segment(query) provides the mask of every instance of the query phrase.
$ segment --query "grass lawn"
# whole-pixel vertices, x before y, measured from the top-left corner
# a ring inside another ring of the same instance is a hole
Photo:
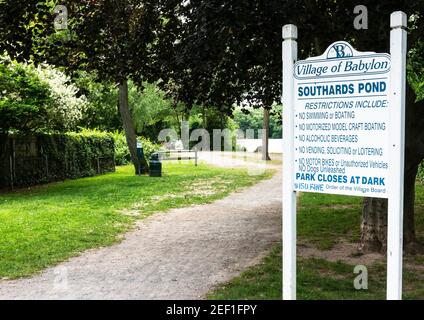
[[[303,193],[300,199],[298,218],[298,243],[314,247],[320,250],[330,250],[338,242],[342,241],[355,243],[359,241],[361,209],[361,198],[355,197]],[[368,269],[368,290],[354,290],[353,281],[356,276],[353,272],[354,265],[339,261],[333,262],[323,259],[298,257],[297,272],[297,299],[385,299],[386,291],[386,263],[384,259],[366,265]],[[220,286],[208,295],[208,299],[281,299],[281,244],[273,248],[270,253],[260,264],[249,269],[236,278]],[[424,255],[406,256],[404,267],[404,280],[403,299],[424,299]],[[423,184],[417,184],[416,195],[416,228],[419,240],[424,241],[424,188]]]
[[[164,167],[164,176],[160,178],[151,178],[147,176],[134,176],[132,166],[118,167],[116,172],[100,176],[50,184],[0,195],[0,278],[16,278],[29,275],[76,255],[85,249],[109,245],[119,240],[119,235],[130,229],[134,221],[156,212],[189,205],[209,202],[224,197],[237,188],[249,186],[260,180],[271,176],[273,172],[268,170],[264,175],[249,176],[245,169],[228,169],[209,166],[201,164],[197,167],[188,162],[179,163],[165,162]]]

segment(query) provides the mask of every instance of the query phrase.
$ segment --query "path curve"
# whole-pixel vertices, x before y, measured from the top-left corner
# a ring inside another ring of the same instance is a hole
[[[126,234],[123,242],[107,247],[89,250],[55,267],[49,268],[33,277],[16,280],[0,280],[0,299],[196,299],[203,298],[215,285],[229,280],[264,257],[272,245],[281,239],[281,170],[270,179],[263,181],[251,187],[209,204],[176,209],[156,214],[138,222],[134,230]]]

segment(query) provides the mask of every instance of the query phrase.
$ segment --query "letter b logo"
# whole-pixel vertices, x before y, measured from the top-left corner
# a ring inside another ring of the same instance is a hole
[[[327,54],[327,59],[337,58],[352,57],[353,55],[352,49],[347,44],[339,42],[340,43],[336,43],[331,46]]]
[[[333,46],[333,47],[336,53],[337,58],[343,58],[345,55],[345,50],[344,52],[345,46],[341,45],[337,45]]]

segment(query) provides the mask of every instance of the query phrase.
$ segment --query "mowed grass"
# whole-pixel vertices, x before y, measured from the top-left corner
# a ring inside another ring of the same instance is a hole
[[[298,225],[298,242],[314,246],[322,250],[330,250],[338,241],[358,242],[360,233],[361,208],[362,198],[308,193],[303,193],[299,202]],[[322,259],[312,258],[303,258],[298,256],[297,267],[297,298],[310,300],[323,299],[335,300],[344,299],[386,299],[386,261],[378,261],[372,264],[367,264],[368,272],[368,290],[354,290],[353,282],[356,276],[353,272],[355,266],[341,261],[333,262]],[[281,244],[274,247],[269,254],[260,264],[245,271],[239,277],[219,286],[208,295],[208,299],[281,299],[281,277],[282,263]],[[403,299],[424,299],[424,255],[406,256],[404,262],[403,287]],[[416,190],[416,229],[418,238],[424,242],[424,188],[422,184],[417,183]]]
[[[246,169],[230,169],[213,167],[202,164],[196,167],[190,163],[174,163],[166,162],[164,166],[164,176],[160,178],[133,175],[133,166],[118,167],[115,173],[94,177],[68,181],[22,190],[0,195],[0,278],[16,278],[30,275],[47,267],[58,263],[87,249],[111,244],[119,240],[119,235],[130,229],[134,221],[158,211],[208,202],[224,197],[236,189],[249,186],[260,180],[271,176],[273,172],[267,171],[261,175],[249,176]]]
[[[298,236],[302,241],[305,240],[323,250],[329,249],[342,238],[350,242],[358,241],[360,233],[360,228],[362,204],[362,198],[336,195],[327,195],[312,193],[303,193],[298,202],[299,211],[297,224],[298,230]]]

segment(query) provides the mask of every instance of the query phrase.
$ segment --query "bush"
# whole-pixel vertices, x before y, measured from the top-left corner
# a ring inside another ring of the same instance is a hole
[[[0,56],[0,133],[5,134],[9,132],[22,132],[26,133],[40,131],[47,129],[46,121],[48,113],[48,106],[53,103],[48,85],[40,80],[34,68],[24,64],[19,64],[8,60],[4,57]]]
[[[80,96],[78,88],[72,84],[71,79],[59,70],[45,64],[40,65],[36,68],[32,63],[18,63],[5,56],[0,55],[0,133],[9,134],[25,134],[63,132],[74,129],[79,121],[88,102],[84,95]]]
[[[103,173],[115,171],[114,152],[114,141],[112,136],[105,133],[83,132],[81,133],[73,133],[49,135],[45,134],[34,136],[8,136],[4,135],[0,137],[0,187],[6,187],[12,185],[21,187],[56,181],[90,176]]]
[[[49,122],[49,128],[53,130],[62,132],[75,129],[77,124],[81,119],[86,107],[88,104],[87,98],[83,95],[79,95],[79,90],[72,82],[71,78],[66,75],[58,69],[46,64],[37,66],[36,71],[40,79],[49,86],[52,102],[47,109],[47,118]]]
[[[126,139],[124,134],[117,131],[113,133],[112,133],[115,143],[115,164],[119,166],[120,165],[125,165],[130,163],[131,159]]]

